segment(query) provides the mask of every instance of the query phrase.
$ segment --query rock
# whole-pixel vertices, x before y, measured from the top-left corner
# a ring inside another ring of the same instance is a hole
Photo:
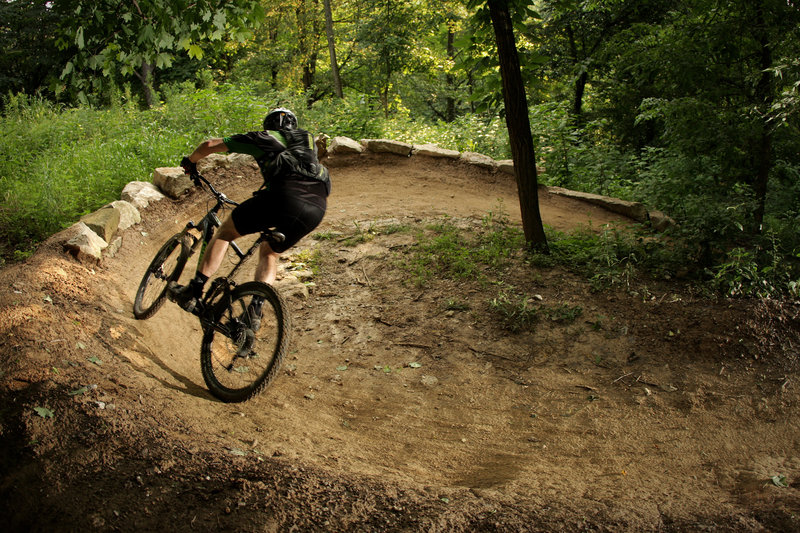
[[[651,225],[654,230],[658,232],[662,232],[676,225],[676,222],[670,217],[664,213],[660,211],[655,210],[648,212],[648,217]]]
[[[512,159],[502,160],[497,161],[497,167],[499,171],[509,174],[514,175],[514,163]],[[537,175],[545,174],[545,167],[536,166]]]
[[[222,153],[213,153],[197,162],[198,172],[204,173],[217,168],[229,169],[232,165],[232,160],[226,155]]]
[[[514,164],[513,160],[509,159],[510,160],[501,160],[497,161],[497,169],[502,172],[508,174],[514,175]]]
[[[122,200],[118,200],[111,203],[109,206],[118,211],[120,215],[119,230],[124,230],[135,224],[141,223],[141,215],[134,205],[129,202]]]
[[[411,155],[412,145],[403,142],[384,139],[361,139],[361,144],[365,146],[368,151],[375,153],[390,153],[405,156]]]
[[[291,275],[295,277],[298,281],[303,282],[308,282],[313,279],[314,275],[312,271],[308,269],[304,269],[300,270],[295,270],[291,271]]]
[[[192,188],[193,184],[188,174],[187,175],[181,167],[161,167],[155,169],[153,175],[153,183],[166,195],[174,199],[178,198],[187,191]]]
[[[595,194],[568,190],[558,187],[547,187],[547,191],[553,194],[574,198],[590,203],[601,206],[608,210],[628,217],[639,222],[643,222],[647,220],[647,210],[643,204]]]
[[[80,262],[99,262],[102,257],[102,251],[108,246],[107,242],[100,237],[83,222],[79,222],[72,227],[77,233],[64,244],[64,248],[75,256]]]
[[[315,139],[315,146],[316,144],[318,158],[321,159],[327,155],[328,151],[327,144],[330,139],[329,135],[323,134],[319,134]]]
[[[231,167],[235,168],[242,167],[250,167],[254,169],[259,169],[258,165],[253,156],[248,154],[240,153],[232,153],[227,156],[228,161]]]
[[[329,148],[329,153],[334,154],[363,153],[364,148],[361,144],[347,137],[338,136],[333,138]]]
[[[123,240],[121,236],[117,236],[113,241],[109,242],[108,247],[104,250],[104,254],[108,257],[113,257],[118,251],[122,244]]]
[[[287,274],[282,279],[278,280],[273,284],[276,290],[278,290],[284,298],[288,299],[297,298],[303,300],[307,299],[309,296],[309,288],[293,275]]]
[[[134,181],[127,184],[121,194],[121,199],[130,203],[139,210],[148,207],[149,203],[163,200],[165,196],[155,185],[149,182]]]
[[[422,145],[414,145],[412,152],[413,155],[425,156],[429,157],[438,158],[459,159],[461,153],[457,151],[441,148],[434,144],[424,144]]]
[[[109,242],[116,232],[119,226],[120,220],[120,212],[109,206],[100,209],[81,218],[82,222],[97,235],[102,238],[105,242]]]
[[[429,386],[433,386],[437,385],[439,380],[434,376],[427,375],[423,375],[420,380],[423,385]]]
[[[497,168],[497,162],[489,156],[473,152],[465,152],[460,155],[460,160],[466,163],[487,169],[493,170]]]

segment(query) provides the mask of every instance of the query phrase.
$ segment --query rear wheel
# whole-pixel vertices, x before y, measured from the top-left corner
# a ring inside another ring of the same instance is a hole
[[[181,243],[182,234],[175,234],[164,244],[148,267],[143,277],[136,294],[133,309],[136,319],[145,319],[151,317],[161,306],[165,300],[168,282],[176,281],[180,276],[188,258]]]
[[[204,379],[211,393],[223,402],[242,402],[250,399],[263,390],[276,376],[289,344],[290,328],[290,318],[282,297],[272,286],[259,282],[249,282],[236,287],[230,294],[229,300],[222,303],[222,307],[215,310],[215,320],[205,326],[201,352],[201,366]],[[259,324],[252,305],[254,298],[263,300]]]

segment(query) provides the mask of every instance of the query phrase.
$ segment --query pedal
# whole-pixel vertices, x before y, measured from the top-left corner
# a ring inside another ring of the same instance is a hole
[[[255,337],[252,329],[247,328],[244,332],[245,338],[241,346],[236,353],[236,357],[240,357],[244,358],[249,357],[252,352],[252,348],[254,343]]]
[[[167,285],[166,295],[168,300],[172,302],[175,302],[174,291],[178,284],[176,281],[170,281]]]

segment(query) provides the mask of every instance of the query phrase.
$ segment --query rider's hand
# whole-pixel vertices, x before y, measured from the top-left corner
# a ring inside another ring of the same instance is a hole
[[[180,165],[187,174],[189,174],[193,181],[197,184],[198,180],[194,177],[198,174],[196,163],[192,162],[188,157],[184,157],[181,161]]]

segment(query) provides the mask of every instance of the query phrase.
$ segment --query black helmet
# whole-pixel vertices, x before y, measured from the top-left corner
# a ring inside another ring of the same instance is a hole
[[[285,108],[276,108],[269,112],[266,116],[263,122],[263,130],[270,130],[295,129],[298,124],[297,118],[293,112]]]

